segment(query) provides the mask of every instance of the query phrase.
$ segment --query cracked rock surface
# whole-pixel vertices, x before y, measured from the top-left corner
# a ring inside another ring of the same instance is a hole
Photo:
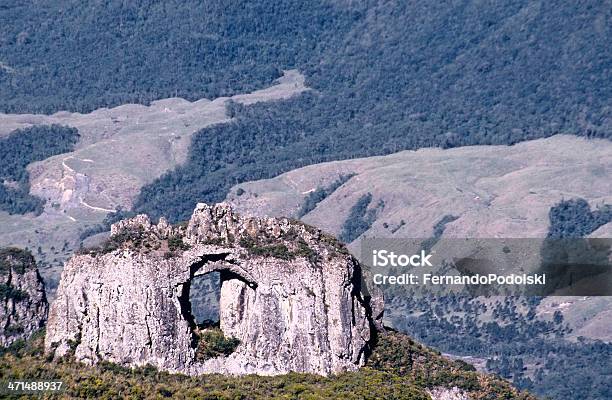
[[[65,265],[55,301],[51,307],[45,343],[46,351],[57,357],[72,353],[79,362],[94,363],[104,360],[128,366],[152,365],[162,370],[191,374],[213,373],[274,375],[294,371],[325,375],[356,369],[364,363],[376,324],[380,324],[382,300],[363,295],[360,264],[335,239],[314,228],[288,219],[248,217],[235,214],[229,205],[223,203],[214,205],[198,204],[187,226],[171,226],[163,219],[155,226],[143,215],[114,224],[110,242],[104,248],[76,255]],[[197,358],[198,335],[189,300],[190,283],[193,277],[217,271],[221,276],[220,327],[224,336],[238,339],[238,345],[231,354],[205,359]]]
[[[5,347],[20,339],[26,339],[43,327],[47,317],[48,305],[45,294],[44,284],[39,274],[33,257],[29,251],[13,248],[0,249],[0,346]]]
[[[470,398],[466,392],[456,387],[448,388],[442,387],[439,387],[428,390],[429,395],[431,396],[432,400],[470,400]]]

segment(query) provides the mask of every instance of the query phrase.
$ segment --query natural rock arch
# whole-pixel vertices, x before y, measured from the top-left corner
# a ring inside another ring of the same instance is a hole
[[[104,360],[132,366],[151,364],[164,370],[187,373],[276,374],[292,371],[327,374],[356,369],[364,363],[377,321],[372,317],[371,304],[375,305],[374,315],[381,316],[380,302],[371,302],[361,291],[361,270],[355,259],[334,239],[311,227],[285,219],[244,217],[236,215],[227,204],[212,205],[198,204],[187,226],[170,226],[163,220],[154,226],[145,215],[113,225],[111,242],[105,248],[74,256],[65,266],[56,299],[51,308],[46,340],[46,350],[58,357],[73,351],[77,360],[92,363]],[[220,322],[223,334],[239,339],[240,343],[232,354],[202,361],[196,360],[193,342],[193,318],[185,308],[191,280],[196,276],[214,271],[221,273]]]

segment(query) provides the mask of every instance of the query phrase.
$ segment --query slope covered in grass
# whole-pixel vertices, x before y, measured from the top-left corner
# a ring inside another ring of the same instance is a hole
[[[44,200],[29,194],[30,185],[28,172],[26,168],[30,163],[48,158],[55,155],[71,151],[79,138],[77,129],[65,126],[55,125],[40,125],[13,131],[7,137],[0,137],[0,210],[13,214],[23,214],[29,212],[41,213],[43,206]]]
[[[610,138],[611,61],[609,9],[605,1],[589,0],[579,4],[538,1],[442,2],[347,2],[286,0],[272,4],[263,0],[243,2],[143,1],[137,3],[47,0],[33,4],[14,1],[4,2],[0,10],[0,110],[7,112],[51,112],[65,109],[82,111],[129,102],[144,102],[177,95],[191,100],[249,91],[267,85],[286,68],[298,68],[306,77],[306,84],[315,90],[294,100],[235,108],[236,124],[205,129],[194,140],[192,152],[184,168],[165,175],[145,190],[136,205],[137,210],[178,220],[198,201],[217,201],[224,197],[230,184],[271,177],[304,165],[327,161],[392,153],[400,150],[435,146],[452,147],[479,144],[510,144],[560,133]]]

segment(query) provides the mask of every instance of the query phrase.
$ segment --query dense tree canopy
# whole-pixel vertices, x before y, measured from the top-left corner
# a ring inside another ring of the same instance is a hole
[[[564,200],[552,207],[549,212],[549,217],[550,223],[548,237],[553,239],[572,238],[579,238],[588,235],[607,223],[612,222],[612,205],[604,205],[592,210],[589,204],[586,200],[580,198],[578,199]]]

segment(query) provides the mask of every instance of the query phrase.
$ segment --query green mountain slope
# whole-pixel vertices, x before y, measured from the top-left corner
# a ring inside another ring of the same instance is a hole
[[[314,91],[289,101],[235,108],[236,125],[204,129],[196,139],[185,167],[161,178],[142,194],[135,209],[180,220],[192,209],[195,199],[212,202],[224,198],[229,184],[275,176],[294,168],[318,162],[393,153],[400,150],[435,146],[452,147],[477,144],[507,144],[562,133],[609,138],[612,130],[609,106],[611,94],[610,8],[606,1],[564,2],[445,1],[434,4],[416,1],[383,3],[374,1],[345,2],[288,0],[272,5],[264,0],[246,2],[144,1],[126,3],[114,0],[103,2],[47,1],[27,3],[8,1],[0,9],[0,110],[7,112],[51,112],[65,109],[87,111],[100,107],[180,95],[191,100],[243,92],[267,85],[285,68],[299,68]]]

